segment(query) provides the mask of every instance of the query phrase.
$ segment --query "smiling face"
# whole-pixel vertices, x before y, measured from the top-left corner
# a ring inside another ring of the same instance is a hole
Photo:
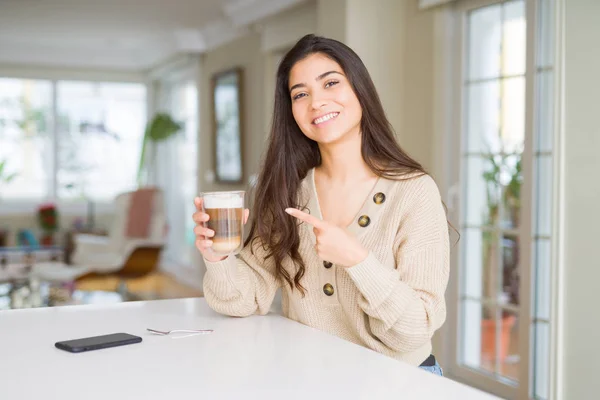
[[[321,144],[331,144],[359,134],[362,111],[359,101],[339,64],[323,54],[316,53],[308,56],[295,64],[290,71],[289,84],[293,115],[296,122],[304,134],[309,138]]]

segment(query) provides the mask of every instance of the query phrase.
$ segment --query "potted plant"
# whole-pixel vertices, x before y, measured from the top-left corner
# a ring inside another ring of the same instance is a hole
[[[154,163],[156,158],[156,146],[152,146],[150,159],[146,160],[146,155],[148,143],[149,142],[157,143],[168,139],[179,132],[182,128],[181,124],[173,120],[171,116],[165,113],[157,113],[153,118],[146,126],[143,140],[137,177],[138,187],[148,180],[149,170]]]
[[[500,227],[515,228],[519,227],[520,205],[520,196],[522,181],[521,152],[509,153],[502,152],[498,154],[488,153],[485,157],[490,167],[482,173],[486,186],[487,208],[484,224],[491,227]],[[501,241],[493,231],[482,231],[483,243],[483,298],[494,300],[499,303],[508,302],[515,305],[519,305],[519,276],[518,272],[519,254],[519,247],[518,238],[502,235]],[[494,359],[496,347],[497,322],[495,314],[490,313],[485,307],[482,322],[482,333],[481,352],[484,359],[489,361]],[[498,356],[502,361],[506,358],[510,342],[510,333],[516,321],[516,316],[503,310],[500,330],[500,352]],[[496,267],[497,263],[502,263],[502,276],[501,278]],[[502,281],[502,293],[498,292],[500,277]]]

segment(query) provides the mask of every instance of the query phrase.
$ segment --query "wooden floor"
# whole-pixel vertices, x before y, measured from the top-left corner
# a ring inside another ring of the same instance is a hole
[[[202,292],[194,288],[185,285],[179,282],[169,275],[161,272],[156,272],[141,278],[131,279],[126,280],[128,290],[143,297],[163,299],[168,299],[192,297],[202,297]],[[83,278],[76,283],[76,289],[87,291],[115,291],[121,281],[119,278],[110,276],[104,277],[95,277]]]

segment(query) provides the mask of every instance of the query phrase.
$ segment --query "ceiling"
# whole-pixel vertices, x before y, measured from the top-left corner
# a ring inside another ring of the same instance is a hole
[[[179,52],[203,52],[245,33],[253,23],[302,2],[302,0],[0,0],[0,64],[45,66],[126,70],[145,70],[167,60]]]

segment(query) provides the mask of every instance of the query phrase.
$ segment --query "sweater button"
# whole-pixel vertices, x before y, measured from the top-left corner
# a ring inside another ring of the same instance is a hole
[[[386,198],[385,194],[381,192],[375,194],[373,198],[374,203],[377,204],[381,204],[385,202]]]
[[[332,267],[333,264],[332,263],[327,261],[323,261],[323,263],[324,267],[328,269]]]
[[[332,285],[328,283],[324,285],[323,289],[324,293],[328,296],[332,296],[334,293],[334,289]]]
[[[371,222],[370,218],[366,215],[362,215],[358,220],[358,224],[362,227],[367,227],[370,223]]]

